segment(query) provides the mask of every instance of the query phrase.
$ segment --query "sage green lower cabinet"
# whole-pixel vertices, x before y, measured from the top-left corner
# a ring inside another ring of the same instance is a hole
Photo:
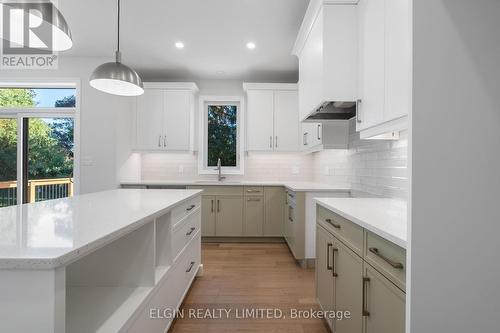
[[[366,263],[365,270],[365,277],[368,279],[365,283],[366,311],[368,312],[364,320],[364,324],[365,328],[364,333],[403,333],[405,330],[405,293],[398,288],[385,277]],[[343,331],[336,331],[340,333]]]
[[[325,311],[334,311],[334,296],[335,292],[334,287],[334,281],[332,263],[332,257],[334,238],[331,234],[320,226],[317,226],[316,239],[316,252],[317,256],[315,265],[316,269],[316,291],[317,299],[322,310]],[[333,321],[327,318],[327,322],[333,332],[334,330]]]
[[[318,208],[316,235],[316,294],[318,302],[322,309],[326,311],[350,311],[350,319],[336,320],[326,320],[333,332],[338,333],[405,333],[405,303],[404,280],[406,269],[405,250],[364,229],[362,237],[364,241],[350,242],[352,238],[339,236],[339,228],[337,216],[333,213],[322,208]],[[340,229],[346,225],[342,224]]]
[[[263,236],[270,236],[279,237],[283,236],[284,212],[285,192],[283,187],[264,187],[264,217]]]
[[[244,236],[263,236],[264,216],[264,201],[263,197],[259,196],[248,196],[244,198],[245,203],[244,216]]]
[[[235,237],[243,235],[243,197],[237,196],[216,196],[216,236],[231,236]]]
[[[202,208],[201,212],[202,216],[202,236],[216,236],[216,209],[215,211],[216,197],[214,196],[202,196]]]
[[[362,307],[363,297],[361,284],[363,276],[363,259],[337,239],[334,243],[333,266],[336,275],[335,280],[335,311],[350,311],[350,319],[335,320],[335,332],[362,332]]]

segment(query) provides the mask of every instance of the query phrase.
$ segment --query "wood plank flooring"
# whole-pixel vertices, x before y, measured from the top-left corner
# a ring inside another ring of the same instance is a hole
[[[232,310],[230,315],[219,318],[192,318],[187,315],[176,320],[169,331],[177,333],[186,332],[208,333],[235,332],[255,333],[260,332],[309,333],[326,333],[330,331],[322,319],[290,319],[291,309],[319,309],[315,299],[314,269],[303,269],[297,265],[285,244],[212,243],[203,243],[202,248],[202,261],[204,265],[204,276],[196,278],[183,304],[184,314],[189,313],[190,309],[202,309],[204,314],[207,309],[216,314],[218,309]],[[240,319],[244,309],[275,309],[281,310],[285,318],[256,318]]]

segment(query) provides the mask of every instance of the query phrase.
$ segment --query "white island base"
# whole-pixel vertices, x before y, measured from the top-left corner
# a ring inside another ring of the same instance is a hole
[[[52,201],[52,205],[45,203],[10,207],[11,211],[0,210],[1,226],[14,214],[16,232],[27,226],[22,243],[15,250],[0,246],[0,332],[42,333],[137,332],[164,333],[171,324],[172,319],[157,315],[167,309],[178,309],[197,273],[201,268],[200,191],[152,190],[117,190]],[[52,228],[51,240],[60,242],[61,237],[71,238],[72,245],[68,247],[43,248],[31,249],[29,243],[33,236],[43,237],[42,233],[47,231],[39,225]],[[71,210],[71,224],[48,215],[57,216],[57,201]],[[111,210],[105,216],[97,217],[105,206]],[[104,199],[113,195],[119,196],[123,202],[115,197],[108,202]],[[104,231],[98,223],[105,223],[109,219]],[[116,220],[128,216],[121,222]]]

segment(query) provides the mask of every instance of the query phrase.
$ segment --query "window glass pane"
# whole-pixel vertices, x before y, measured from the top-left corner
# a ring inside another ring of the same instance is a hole
[[[74,123],[72,118],[29,118],[28,179],[28,202],[42,201],[66,197],[73,195],[73,186],[74,132]]]
[[[17,204],[17,119],[0,119],[0,207],[3,207]]]
[[[44,108],[61,108],[59,107],[71,108],[75,107],[75,98],[76,88],[42,88],[38,89],[34,88],[0,88],[0,107],[9,108],[9,107]]]
[[[222,166],[229,167],[237,167],[237,105],[208,105],[208,146],[207,158],[208,156],[207,167],[217,166],[217,159],[221,159]]]

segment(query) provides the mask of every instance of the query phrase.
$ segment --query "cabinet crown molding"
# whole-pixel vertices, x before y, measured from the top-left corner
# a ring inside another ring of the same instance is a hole
[[[183,90],[190,90],[194,92],[198,92],[199,90],[198,86],[193,82],[144,82],[144,88],[149,89],[171,89],[176,90],[174,89]]]
[[[298,85],[295,83],[252,83],[244,82],[243,85],[243,89],[246,93],[249,90],[290,90],[294,91],[298,90]]]

